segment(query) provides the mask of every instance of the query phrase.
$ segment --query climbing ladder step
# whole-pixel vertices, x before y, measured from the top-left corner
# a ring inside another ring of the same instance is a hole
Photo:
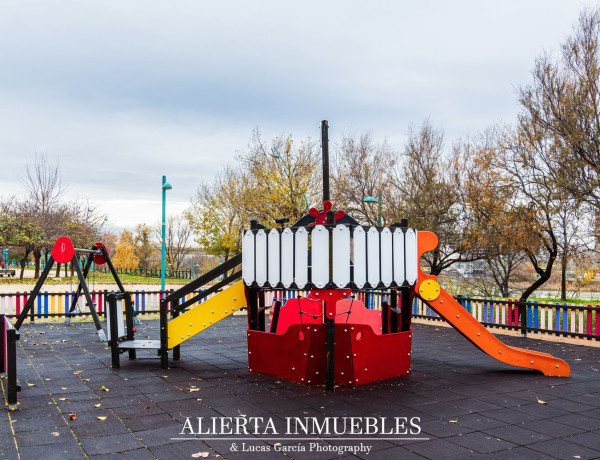
[[[118,348],[122,350],[137,349],[156,349],[156,350],[160,349],[160,340],[146,340],[137,339],[133,340],[127,340],[123,341],[118,344]]]

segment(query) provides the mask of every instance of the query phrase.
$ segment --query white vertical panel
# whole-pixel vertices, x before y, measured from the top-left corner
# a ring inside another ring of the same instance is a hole
[[[124,337],[126,335],[125,332],[124,316],[123,307],[123,299],[116,299],[117,307],[116,306],[117,313],[117,330],[118,338]],[[110,308],[106,308],[105,312],[106,312],[107,327],[106,330],[107,340],[111,341],[110,314]],[[108,302],[105,306],[108,307]]]
[[[363,288],[366,282],[366,235],[363,228],[359,226],[354,229],[353,236],[353,252],[354,274],[354,283],[359,288]]]
[[[312,241],[312,283],[318,288],[324,288],[329,281],[329,232],[323,225],[318,225],[313,228],[311,235]]]
[[[374,287],[380,282],[380,270],[379,266],[380,260],[379,233],[375,227],[371,227],[367,233],[367,280],[372,287]]]
[[[255,256],[256,260],[255,273],[255,277],[256,281],[259,286],[263,286],[266,282],[267,278],[267,235],[265,231],[260,229],[255,236]]]
[[[387,288],[389,287],[393,280],[393,273],[392,266],[393,262],[392,255],[393,251],[392,244],[392,234],[389,228],[387,227],[382,230],[381,235],[380,243],[381,249],[380,248],[381,260],[381,280]]]
[[[282,233],[281,238],[281,281],[285,288],[289,288],[293,282],[293,271],[294,249],[293,233],[290,228],[285,228]]]
[[[333,281],[338,288],[344,288],[350,281],[350,231],[348,227],[344,225],[337,225],[333,231]]]
[[[406,279],[408,283],[412,285],[416,283],[418,274],[417,271],[418,267],[417,242],[417,233],[415,229],[407,229],[405,237],[405,246],[406,268]]]
[[[308,233],[305,228],[300,227],[296,232],[295,237],[295,271],[294,278],[297,288],[301,289],[307,284],[308,280]]]
[[[399,287],[404,283],[405,279],[405,264],[404,237],[404,233],[401,228],[395,228],[393,235],[393,254],[394,276],[394,280]]]
[[[254,237],[253,233],[249,230],[244,232],[242,239],[242,276],[244,281],[246,285],[250,285],[254,280]]]
[[[269,233],[268,238],[268,280],[272,288],[274,287],[279,283],[280,279],[280,237],[279,233],[276,229],[272,229]]]

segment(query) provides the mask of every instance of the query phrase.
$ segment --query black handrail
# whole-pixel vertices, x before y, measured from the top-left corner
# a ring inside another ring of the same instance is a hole
[[[177,300],[193,291],[201,288],[205,284],[212,281],[218,277],[225,274],[225,273],[241,264],[242,260],[242,254],[238,254],[217,267],[213,269],[179,289],[168,295],[165,299],[166,302]]]
[[[230,283],[239,279],[242,275],[241,271],[238,271],[214,285],[200,292],[194,296],[183,303],[176,306],[172,307],[172,314],[180,313],[187,307],[192,305],[202,299],[218,291]]]

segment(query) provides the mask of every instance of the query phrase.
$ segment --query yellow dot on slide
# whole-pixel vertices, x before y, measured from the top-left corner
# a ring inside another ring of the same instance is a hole
[[[427,280],[426,282],[422,282],[419,286],[419,294],[423,299],[428,300],[434,300],[438,298],[441,292],[440,286],[436,281],[432,280]]]

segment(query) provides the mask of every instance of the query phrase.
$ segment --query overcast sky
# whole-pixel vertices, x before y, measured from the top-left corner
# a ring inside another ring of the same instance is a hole
[[[319,122],[328,118],[332,144],[345,134],[369,131],[401,148],[409,125],[429,118],[435,126],[444,129],[448,141],[476,133],[495,122],[512,122],[518,110],[514,88],[529,81],[534,59],[544,52],[556,53],[583,8],[597,2],[561,0],[383,1],[164,1],[40,1],[0,0],[0,196],[22,192],[15,174],[37,152],[46,152],[51,159],[60,158],[71,198],[87,198],[108,216],[107,227],[117,230],[144,222],[152,224],[160,220],[161,175],[166,174],[174,189],[168,193],[168,212],[183,211],[200,182],[207,181],[247,145],[253,128],[259,127],[267,139],[282,133],[319,139]]]

